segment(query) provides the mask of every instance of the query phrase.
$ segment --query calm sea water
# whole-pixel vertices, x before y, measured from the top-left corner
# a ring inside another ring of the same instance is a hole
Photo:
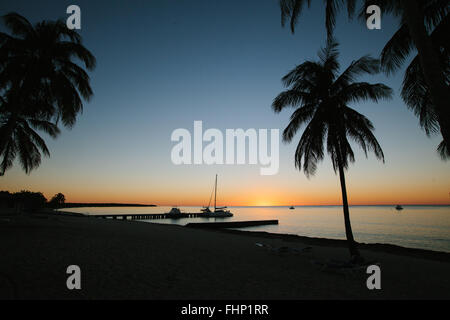
[[[450,206],[404,206],[404,210],[398,211],[392,206],[352,206],[350,210],[352,226],[355,238],[358,242],[373,243],[387,243],[399,245],[406,247],[427,249],[450,252]],[[192,222],[237,221],[279,219],[279,225],[252,227],[241,229],[252,231],[265,231],[273,233],[294,234],[305,236],[338,239],[345,239],[343,214],[341,206],[302,206],[290,211],[288,207],[229,207],[235,216],[223,219],[211,218],[196,218],[172,220],[172,219],[142,221],[183,225]],[[68,211],[86,213],[91,215],[102,214],[160,213],[169,212],[170,207],[136,207],[106,208],[88,208],[66,209]],[[200,207],[179,207],[184,212],[199,212]]]

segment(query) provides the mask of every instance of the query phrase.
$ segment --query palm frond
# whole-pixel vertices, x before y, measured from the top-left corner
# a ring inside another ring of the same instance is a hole
[[[409,33],[408,25],[404,24],[396,31],[393,37],[389,40],[383,49],[380,58],[382,69],[385,73],[389,75],[393,73],[399,69],[412,51],[415,47]]]
[[[27,19],[19,14],[13,12],[7,14],[2,17],[3,22],[5,25],[13,34],[24,37],[27,37],[35,35],[34,27],[32,25]]]
[[[277,113],[281,112],[284,108],[289,107],[301,107],[307,100],[308,102],[308,94],[304,92],[293,89],[294,90],[288,90],[281,93],[275,98],[272,104],[272,109]]]
[[[290,29],[292,33],[295,33],[295,27],[298,21],[298,19],[302,12],[306,3],[309,9],[312,0],[279,0],[279,4],[281,12],[281,23],[283,27],[286,25],[286,21],[289,20]]]
[[[450,158],[450,151],[447,146],[445,142],[446,141],[442,141],[438,146],[437,151],[440,156],[442,160],[449,160]]]
[[[384,162],[384,154],[381,147],[373,133],[374,127],[371,121],[363,115],[359,113],[355,110],[345,105],[345,110],[344,114],[347,119],[346,123],[349,123],[346,127],[348,135],[356,142],[360,145],[367,157],[367,151],[371,151],[375,154],[376,158]]]
[[[42,131],[46,133],[53,138],[56,138],[60,133],[60,129],[55,124],[45,120],[35,119],[29,119],[28,121],[32,127],[38,130]],[[34,134],[34,130],[33,133],[31,134]]]
[[[325,0],[326,4],[325,5],[325,22],[327,34],[328,39],[331,39],[333,36],[333,31],[335,27],[336,21],[336,16],[341,4],[339,0]]]
[[[367,74],[371,75],[379,73],[380,69],[380,64],[379,60],[372,57],[368,55],[366,55],[357,60],[352,61],[350,65],[338,78],[333,86],[333,90],[339,90],[343,88],[349,84],[357,80],[358,77],[362,75]]]
[[[427,135],[437,134],[440,130],[439,119],[433,103],[428,85],[425,79],[418,54],[406,69],[402,85],[401,95],[404,102],[414,113],[419,119],[420,126],[424,129]],[[450,23],[450,17],[447,17],[438,25],[431,35],[434,45],[439,49],[441,60],[442,69],[448,80],[450,75],[449,42],[449,35],[448,30]],[[446,82],[448,87],[449,81]]]
[[[365,82],[356,82],[358,83],[353,83],[342,89],[341,92],[336,95],[336,99],[337,99],[343,103],[354,102],[361,102],[371,100],[377,103],[379,100],[392,98],[393,93],[392,89],[382,83],[372,84]]]
[[[292,70],[282,78],[283,85],[287,87],[292,85],[296,85],[297,89],[300,81],[308,80],[316,78],[319,73],[323,71],[322,67],[319,63],[311,61],[306,61]],[[307,82],[302,82],[305,83]]]
[[[418,57],[416,57],[411,63],[406,70],[403,82],[401,95],[403,100],[419,119],[420,125],[425,131],[427,135],[435,134],[439,132],[439,124],[437,114],[431,99],[428,87],[425,81]]]
[[[328,69],[333,71],[333,72],[338,70],[339,68],[338,58],[339,54],[338,45],[340,44],[333,39],[328,39],[327,44],[327,45],[318,52],[318,56],[322,64]]]
[[[337,14],[341,10],[343,6],[346,6],[349,18],[352,18],[355,12],[356,8],[356,0],[324,0],[325,12],[325,23],[327,34],[327,38],[332,40],[333,36],[333,32],[335,27]],[[295,33],[295,28],[301,15],[303,11],[305,6],[310,7],[311,0],[280,0],[279,4],[281,12],[281,23],[283,27],[286,25],[287,21],[289,21],[290,28],[292,33]]]
[[[30,136],[21,130],[17,130],[16,133],[17,145],[18,149],[17,151],[19,156],[20,162],[25,173],[29,174],[31,171],[39,166],[41,162],[41,155],[37,146],[33,142]]]
[[[0,155],[1,159],[0,166],[0,176],[3,176],[7,170],[11,168],[13,164],[13,162],[16,156],[16,141],[13,139],[9,139],[4,141],[3,141],[0,147]]]
[[[323,149],[324,137],[326,133],[326,129],[325,124],[321,121],[316,121],[312,120],[307,126],[305,130],[302,135],[297,147],[295,154],[295,165],[299,170],[303,169],[304,173],[308,178],[315,174],[317,167],[317,163],[323,159],[324,155]]]
[[[291,115],[289,124],[288,125],[283,132],[283,142],[291,142],[294,136],[302,125],[310,120],[314,117],[314,113],[317,106],[313,104],[309,104],[303,106],[299,108]]]
[[[58,54],[60,54],[68,60],[69,60],[73,57],[77,58],[84,63],[85,67],[89,70],[93,70],[96,66],[96,59],[92,53],[79,43],[63,41],[63,42],[58,43],[57,50]]]

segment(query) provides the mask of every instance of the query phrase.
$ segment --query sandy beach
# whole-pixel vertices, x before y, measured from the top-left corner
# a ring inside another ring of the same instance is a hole
[[[369,291],[366,286],[367,274],[363,271],[346,274],[325,271],[310,261],[344,260],[348,258],[348,252],[343,241],[329,240],[246,232],[201,230],[171,225],[162,225],[131,221],[107,220],[61,215],[36,214],[29,216],[0,216],[0,298],[5,299],[432,299],[450,299],[450,254],[419,250],[410,250],[394,246],[367,245],[360,248],[365,259],[379,262],[382,270],[382,290]],[[70,265],[80,265],[82,276],[82,290],[69,291],[66,287],[66,268]],[[254,243],[261,243],[275,247],[286,247],[300,249],[311,246],[311,253],[293,254],[278,254],[259,247]]]

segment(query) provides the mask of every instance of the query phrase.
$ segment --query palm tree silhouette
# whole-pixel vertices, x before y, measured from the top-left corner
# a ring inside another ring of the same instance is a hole
[[[89,100],[93,94],[90,84],[90,79],[84,68],[77,64],[77,60],[82,62],[87,70],[95,69],[96,59],[82,44],[82,40],[79,34],[73,30],[69,30],[62,20],[40,22],[33,25],[24,17],[16,13],[11,13],[2,17],[3,22],[9,30],[11,34],[0,32],[0,91],[1,95],[0,106],[0,155],[2,159],[0,170],[2,176],[12,165],[17,153],[24,169],[28,173],[40,164],[40,152],[48,156],[49,152],[42,138],[32,128],[45,131],[55,138],[59,131],[56,125],[61,121],[64,126],[70,128],[75,124],[77,115],[82,112],[83,104],[82,99]]]
[[[405,71],[401,94],[403,99],[406,104],[415,114],[419,119],[420,124],[425,131],[427,135],[436,134],[441,130],[441,123],[445,123],[445,126],[450,126],[450,118],[441,118],[432,98],[430,86],[428,84],[422,67],[420,55],[416,55]],[[444,17],[445,13],[442,6],[438,3],[433,3],[433,5],[423,6],[423,15],[431,30],[430,37],[435,50],[439,55],[439,61],[446,80],[444,84],[448,89],[450,70],[450,44],[448,40],[448,31],[450,27],[450,20],[448,16]],[[414,49],[414,44],[407,24],[403,23],[383,49],[381,55],[381,64],[383,71],[389,75],[399,69]],[[450,158],[450,148],[443,140],[438,147],[438,151],[442,158],[446,159]]]
[[[24,112],[32,107],[26,103],[25,98],[12,93],[15,91],[10,89],[5,97],[0,97],[0,154],[2,158],[0,165],[0,176],[3,176],[8,169],[12,167],[15,158],[18,156],[23,169],[27,174],[32,170],[40,165],[41,161],[41,153],[47,156],[51,155],[42,137],[35,131],[38,130],[45,132],[52,138],[56,138],[60,131],[56,125],[45,118],[47,117],[39,116],[35,111],[29,112]],[[16,104],[24,106],[24,111],[20,112],[16,111]]]
[[[434,106],[434,110],[443,140],[438,150],[446,156],[450,147],[450,109],[447,102],[450,101],[449,76],[439,58],[442,54],[439,47],[434,44],[429,33],[444,20],[448,25],[448,0],[365,0],[365,4],[359,15],[361,18],[365,18],[365,8],[370,5],[378,5],[383,13],[391,13],[400,18],[403,24],[388,44],[397,41],[396,50],[385,52],[384,58],[390,56],[390,60],[394,62],[390,71],[396,70],[405,60],[409,52],[415,47],[418,51],[418,59],[422,69],[424,79],[427,85],[430,97]],[[332,38],[337,13],[346,5],[350,19],[354,14],[356,0],[324,0],[326,13],[326,25],[328,38]],[[289,18],[291,30],[293,32],[305,5],[310,6],[311,0],[280,0],[281,18],[282,26]],[[384,69],[389,70],[386,60],[382,59]],[[449,59],[447,50],[445,59]]]
[[[323,0],[325,4],[325,20],[327,35],[329,39],[332,38],[335,25],[336,21],[336,16],[339,10],[345,5],[350,19],[354,15],[356,6],[356,0]],[[299,18],[305,6],[310,7],[311,0],[279,0],[279,3],[281,11],[281,18],[282,26],[284,27],[288,19],[289,23],[292,34],[295,32],[295,28]]]
[[[376,157],[384,162],[384,154],[378,142],[372,132],[374,128],[371,122],[363,115],[348,106],[349,103],[370,100],[377,102],[381,99],[386,99],[392,97],[392,90],[383,84],[372,84],[364,82],[355,82],[357,77],[364,74],[374,74],[380,71],[379,61],[368,56],[363,57],[353,62],[344,72],[339,75],[339,69],[337,43],[330,39],[326,47],[319,52],[319,61],[307,61],[298,66],[283,77],[282,81],[287,90],[279,94],[274,100],[272,106],[273,110],[278,113],[288,106],[297,108],[292,114],[288,125],[283,133],[283,142],[291,142],[301,126],[306,125],[295,152],[295,166],[309,177],[315,173],[318,162],[324,159],[324,146],[326,142],[326,149],[331,158],[334,170],[339,173],[342,195],[346,236],[351,256],[353,260],[358,262],[361,258],[353,236],[350,219],[345,178],[345,171],[350,163],[355,161],[353,150],[349,142],[349,138],[358,144],[367,156],[367,151],[372,151]]]

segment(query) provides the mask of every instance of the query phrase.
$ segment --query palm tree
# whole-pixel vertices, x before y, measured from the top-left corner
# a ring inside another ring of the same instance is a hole
[[[279,114],[285,107],[291,106],[297,108],[292,114],[288,125],[283,133],[283,142],[291,142],[300,128],[305,124],[305,128],[295,151],[295,166],[309,177],[315,173],[318,162],[324,159],[324,144],[326,144],[326,149],[331,158],[334,170],[339,173],[342,195],[346,236],[351,256],[354,261],[360,261],[360,255],[353,237],[350,219],[345,178],[345,171],[351,162],[355,161],[354,155],[349,138],[358,144],[367,156],[367,151],[373,151],[376,157],[384,162],[384,154],[378,142],[372,132],[374,128],[371,122],[366,117],[350,107],[349,103],[370,100],[377,102],[381,99],[391,98],[392,90],[383,84],[372,84],[364,82],[355,82],[357,77],[364,74],[374,74],[380,71],[378,60],[365,56],[353,62],[343,73],[339,74],[338,51],[336,42],[329,40],[326,47],[319,52],[319,61],[307,61],[298,66],[283,77],[282,81],[287,90],[281,93],[273,100],[272,109]]]
[[[425,79],[418,54],[416,55],[407,68],[404,77],[401,94],[404,101],[419,119],[420,124],[428,136],[438,134],[440,130],[439,118],[434,104],[430,94],[430,89]],[[439,48],[440,56],[440,62],[447,80],[446,85],[449,86],[450,66],[450,61],[449,57],[450,49],[450,45],[447,34],[450,27],[450,19],[447,19],[439,24],[434,30],[431,35],[432,39],[434,45]],[[386,46],[382,53],[382,66],[384,61],[384,67],[390,72],[395,61],[393,52],[397,50],[401,51],[407,41],[403,40],[410,38],[406,35],[402,40],[400,34],[405,31],[399,31]],[[437,148],[438,152],[443,159],[450,159],[450,148],[449,150],[443,140]]]
[[[401,47],[389,53],[394,64],[390,71],[397,69],[405,60],[409,52],[415,47],[418,51],[419,61],[423,72],[423,76],[429,90],[429,94],[432,99],[443,140],[443,148],[450,151],[450,109],[447,104],[450,99],[450,91],[448,87],[448,75],[443,71],[444,67],[440,62],[439,55],[439,49],[435,47],[429,34],[441,21],[448,19],[448,0],[365,0],[365,7],[361,10],[360,17],[365,17],[365,8],[369,5],[378,5],[383,13],[392,13],[401,19],[402,25],[399,30],[390,42],[397,40],[401,43]],[[350,19],[355,11],[355,0],[324,0],[326,13],[326,23],[328,38],[332,37],[337,13],[346,5]],[[291,30],[293,33],[299,17],[305,5],[310,5],[311,0],[279,0],[281,12],[281,20],[283,27],[289,18]],[[386,64],[382,58],[384,69],[388,68]]]
[[[43,139],[32,128],[49,133],[51,137],[56,137],[59,131],[56,127],[60,120],[64,126],[70,128],[75,124],[77,115],[82,112],[83,104],[82,99],[89,100],[93,95],[88,74],[76,61],[82,62],[87,70],[94,70],[97,59],[82,45],[82,40],[79,34],[73,30],[69,30],[62,20],[40,22],[33,25],[24,17],[16,13],[11,13],[2,17],[3,22],[9,30],[11,34],[0,32],[0,113],[1,117],[0,128],[2,135],[0,139],[0,154],[2,158],[0,175],[10,168],[18,152],[24,170],[28,173],[40,164],[41,152],[45,155],[50,155]]]
[[[24,171],[28,174],[32,170],[40,165],[41,161],[41,153],[47,156],[51,155],[42,137],[35,130],[43,131],[53,138],[57,137],[60,131],[56,125],[38,114],[34,111],[30,113],[22,112],[18,113],[15,109],[16,105],[24,106],[23,110],[30,110],[35,103],[27,104],[25,100],[13,94],[13,90],[8,90],[6,97],[0,97],[0,155],[1,159],[0,166],[0,176],[3,176],[8,169],[12,167],[15,158],[18,156]],[[9,103],[12,101],[16,101],[20,99],[18,103]]]
[[[383,71],[389,75],[399,69],[416,47],[420,53],[415,56],[405,72],[402,90],[402,97],[407,106],[412,109],[419,118],[420,123],[428,135],[441,132],[443,140],[437,148],[443,160],[450,158],[450,114],[447,104],[450,98],[449,91],[449,80],[450,70],[449,66],[450,56],[448,34],[450,19],[448,15],[448,1],[422,1],[419,3],[421,12],[419,18],[423,20],[422,26],[414,26],[414,30],[408,25],[412,23],[406,16],[401,18],[403,22],[399,28],[383,49],[381,56],[381,63]],[[385,7],[385,11],[394,11],[398,15],[407,13],[406,8],[413,5],[415,1],[410,1],[403,11],[393,5]],[[417,28],[423,28],[420,33],[425,30],[425,39],[417,39]],[[419,49],[424,46],[424,40],[426,48]],[[428,45],[432,46],[431,50],[427,47]],[[435,83],[437,79],[439,84]]]

